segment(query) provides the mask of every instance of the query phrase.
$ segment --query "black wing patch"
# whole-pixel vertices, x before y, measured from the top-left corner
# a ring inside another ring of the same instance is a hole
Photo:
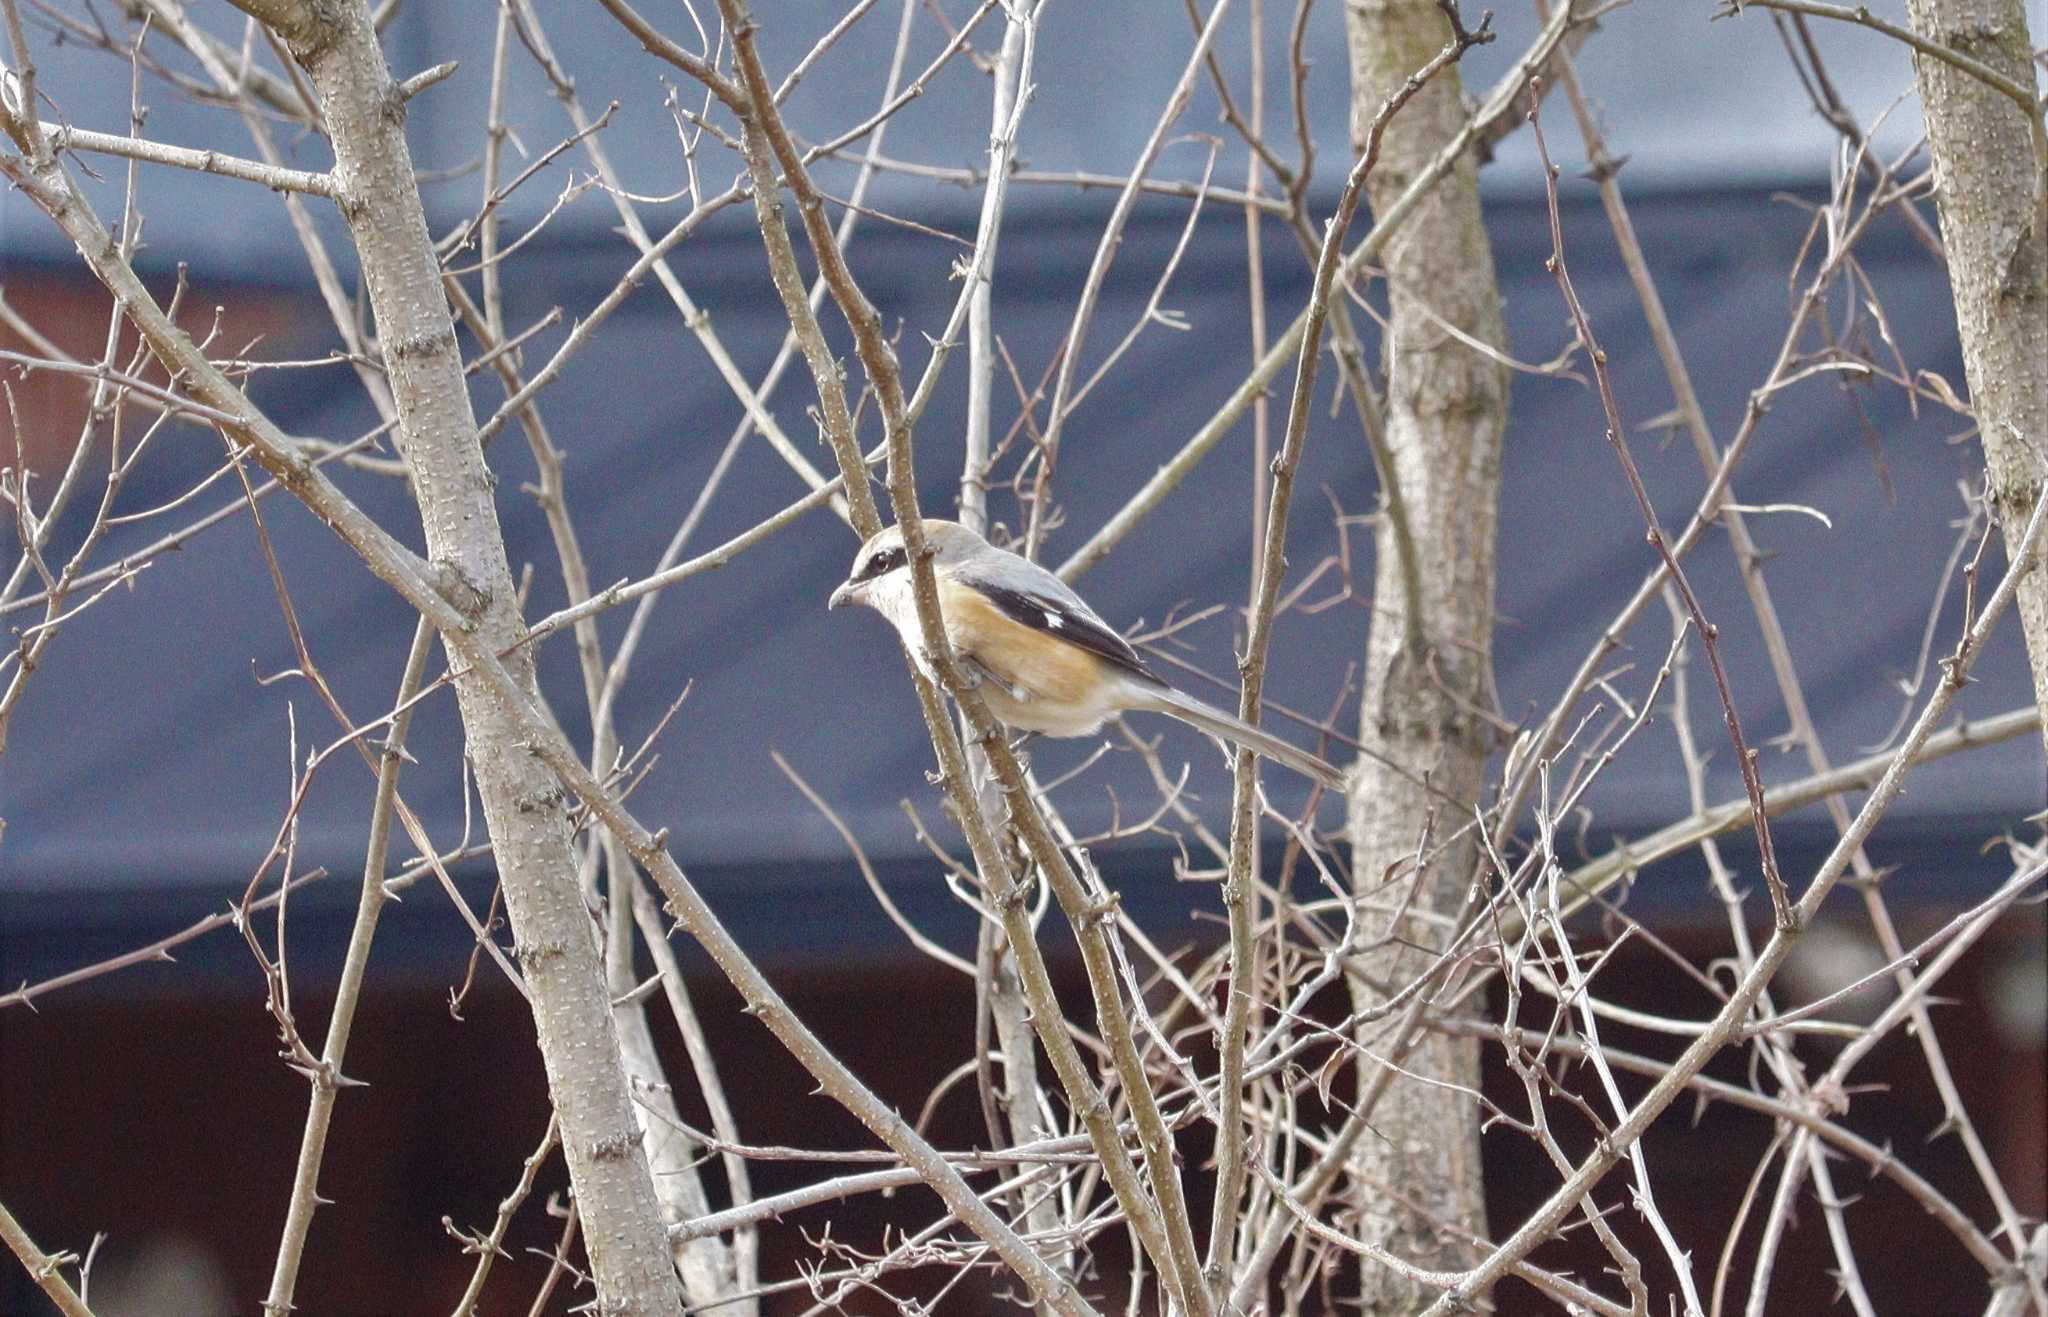
[[[973,586],[1009,618],[1026,626],[1057,635],[1080,648],[1101,657],[1115,667],[1155,685],[1164,685],[1125,639],[1089,613],[1043,595],[1006,588],[978,579]]]

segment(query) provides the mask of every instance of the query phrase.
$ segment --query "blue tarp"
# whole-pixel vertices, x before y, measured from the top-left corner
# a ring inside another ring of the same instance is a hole
[[[335,728],[303,681],[258,682],[295,664],[249,518],[240,515],[170,554],[65,628],[16,716],[0,771],[0,930],[12,929],[10,979],[49,963],[51,921],[80,934],[239,893],[276,832],[290,790],[293,710],[300,764]],[[943,839],[954,837],[924,776],[931,762],[896,646],[878,618],[824,610],[855,546],[845,525],[820,511],[721,569],[676,587],[660,603],[618,714],[633,744],[689,689],[633,805],[738,924],[763,939],[888,939],[833,830],[770,762],[776,749],[840,812],[884,870],[945,901],[899,804],[908,798]],[[1954,415],[1924,404],[1916,418],[1898,389],[1823,375],[1776,396],[1736,486],[1747,501],[1812,505],[1833,525],[1791,512],[1751,518],[1817,719],[1838,762],[1883,738],[1903,707],[1894,679],[1911,671],[1979,453]],[[1518,375],[1505,450],[1496,659],[1507,718],[1538,716],[1653,562],[1593,394],[1578,382]],[[651,281],[543,397],[593,578],[605,584],[649,571],[739,419],[739,408]],[[1192,329],[1149,329],[1070,421],[1059,461],[1053,559],[1073,549],[1214,411],[1248,367],[1241,216],[1205,218],[1165,301]],[[1642,196],[1634,215],[1712,421],[1725,442],[1779,348],[1806,212],[1759,193]],[[1176,607],[1230,606],[1182,635],[1188,659],[1227,675],[1248,584],[1250,429],[1242,425],[1081,588],[1113,624],[1136,630]],[[262,506],[315,656],[354,717],[372,717],[389,704],[412,625],[405,608],[305,511],[280,496]],[[1612,361],[1630,441],[1666,525],[1682,525],[1706,481],[1687,440],[1648,424],[1672,403],[1590,187],[1568,181],[1564,228],[1577,285]],[[1945,890],[1985,836],[2043,805],[2041,743],[2033,736],[1921,769],[1888,828],[1923,854],[1925,891]],[[1023,375],[1034,382],[1067,325],[1103,214],[1074,206],[1024,211],[1005,235],[995,301],[998,331]],[[1724,537],[1717,532],[1689,562],[1768,781],[1803,775],[1804,759],[1773,747],[1786,721]],[[736,223],[690,241],[677,266],[750,377],[766,368],[783,325],[756,237]],[[1860,255],[1906,362],[1961,384],[1945,277],[1895,219],[1878,222]],[[1282,621],[1274,643],[1272,698],[1323,717],[1363,650],[1371,581],[1369,531],[1353,529],[1356,598]],[[1355,420],[1328,407],[1335,373],[1324,371],[1289,544],[1297,577],[1338,547],[1336,516],[1374,510],[1372,468]],[[871,223],[852,260],[916,372],[955,295],[950,244]],[[1503,202],[1489,212],[1514,355],[1545,362],[1569,340],[1540,203]],[[1597,790],[1589,845],[1679,816],[1686,797],[1667,716],[1660,713]],[[509,288],[508,322],[522,326],[556,305],[574,317],[607,291],[631,255],[617,239],[553,247]],[[1185,218],[1182,203],[1143,203],[1114,268],[1084,356],[1092,363],[1136,320]],[[445,691],[419,710],[402,790],[443,845],[464,828],[459,729]],[[348,440],[374,423],[350,374],[330,368],[259,375],[254,392],[288,432]],[[301,815],[298,864],[359,868],[370,776],[352,753],[322,771]],[[530,617],[564,602],[523,439],[511,429],[490,450],[513,561],[535,565]],[[750,439],[691,546],[708,549],[804,492],[780,459]],[[917,436],[927,512],[949,511],[959,473],[964,360],[957,357]],[[1084,834],[1155,800],[1135,757],[1118,751],[1059,796]],[[191,428],[165,439],[121,497],[129,510],[171,499],[222,460],[218,438]],[[2007,626],[1960,702],[1974,716],[2025,705],[2029,692],[2017,631]],[[1202,802],[1220,820],[1228,792],[1221,758],[1205,740],[1153,719]],[[1670,624],[1656,606],[1614,659],[1616,689],[1638,698],[1665,652]],[[556,638],[540,652],[547,696],[574,738],[588,736],[570,642]],[[1284,325],[1307,296],[1306,267],[1290,241],[1269,225],[1269,314]],[[419,541],[406,493],[388,477],[347,472],[342,484],[396,534]],[[1691,712],[1701,744],[1716,747],[1711,796],[1740,794],[1703,665]],[[1103,849],[1105,867],[1158,876],[1171,854],[1164,838],[1130,838]],[[799,367],[775,400],[783,426],[808,445],[812,394]],[[1031,751],[1044,777],[1077,760],[1090,743],[1037,741]],[[1817,845],[1828,825],[1812,812],[1781,823],[1781,848]],[[118,529],[104,556],[134,552],[170,527],[162,521]],[[314,330],[264,347],[280,358],[325,349]],[[1935,637],[1952,644],[1961,597],[1951,590]],[[1268,784],[1282,805],[1301,799],[1299,784],[1273,769]],[[473,386],[483,415],[502,398],[493,380]],[[1007,392],[997,400],[998,433],[1017,411]],[[996,495],[995,515],[1015,524],[1015,502]],[[1235,694],[1182,681],[1221,704]],[[937,224],[971,233],[964,211]],[[230,498],[231,481],[191,510]],[[560,332],[527,349],[541,361]],[[1331,574],[1307,598],[1338,593]],[[615,643],[624,611],[602,622]]]

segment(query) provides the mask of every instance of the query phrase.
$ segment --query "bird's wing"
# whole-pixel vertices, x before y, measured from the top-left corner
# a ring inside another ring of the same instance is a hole
[[[978,579],[972,585],[1006,616],[1023,626],[1055,635],[1104,660],[1121,671],[1157,686],[1166,684],[1149,669],[1131,645],[1069,590],[1060,592],[1067,598]]]

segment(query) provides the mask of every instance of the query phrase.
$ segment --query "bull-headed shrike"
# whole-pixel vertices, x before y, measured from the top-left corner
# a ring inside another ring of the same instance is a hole
[[[1222,740],[1240,745],[1338,791],[1345,775],[1324,760],[1168,686],[1148,668],[1135,650],[1059,577],[1026,558],[994,546],[970,528],[950,520],[926,519],[923,524],[948,641],[995,717],[1014,729],[1060,737],[1091,735],[1113,714],[1135,710],[1164,713]],[[889,620],[922,673],[936,681],[916,614],[911,573],[900,527],[889,527],[870,538],[857,552],[848,579],[830,595],[829,607],[864,603]]]

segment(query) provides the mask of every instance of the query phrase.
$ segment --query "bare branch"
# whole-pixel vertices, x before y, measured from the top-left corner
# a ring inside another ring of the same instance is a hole
[[[0,1240],[4,1240],[38,1286],[65,1317],[93,1317],[92,1312],[63,1277],[59,1268],[78,1261],[73,1255],[52,1255],[42,1252],[4,1204],[0,1204]]]

